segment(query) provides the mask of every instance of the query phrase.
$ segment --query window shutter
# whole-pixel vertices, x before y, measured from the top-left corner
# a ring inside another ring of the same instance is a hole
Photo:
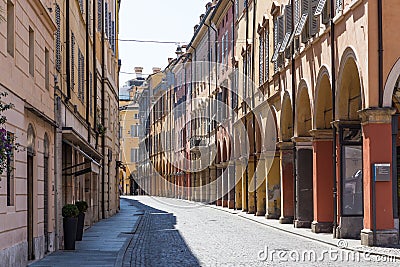
[[[108,3],[105,3],[105,12],[104,10],[105,14],[104,16],[105,18],[105,30],[104,28],[105,34],[108,36],[106,37],[110,37],[108,35],[109,22],[108,17]]]
[[[265,43],[265,75],[265,81],[268,81],[269,79],[269,31],[266,30],[265,33],[265,39],[264,37]]]
[[[75,38],[73,33],[71,33],[71,67],[71,89],[74,90],[75,80]]]
[[[56,70],[59,72],[61,72],[61,25],[60,8],[58,4],[56,4],[55,8],[55,12],[56,30],[56,49],[55,54],[56,52]]]
[[[330,19],[331,11],[331,6],[330,1],[325,1],[327,2],[324,7],[322,13],[322,21],[324,25],[325,23],[325,25],[329,23]]]
[[[98,12],[97,17],[97,22],[98,32],[101,32],[102,28],[102,21],[101,17],[102,11],[102,7],[101,0],[98,0],[97,6],[98,8],[97,7]]]
[[[111,35],[112,29],[111,31],[112,27],[111,22],[112,15],[111,17],[111,12],[109,12],[108,15],[108,31],[107,35],[109,39],[109,45],[111,46],[113,40]]]
[[[309,0],[302,0],[301,11],[302,16],[307,15],[307,17],[305,20],[304,28],[303,29],[301,35],[302,42],[305,43],[308,41],[309,35],[309,17],[308,19],[309,9],[310,5]]]
[[[259,40],[259,86],[261,86],[263,84],[264,80],[264,35],[263,31],[260,35]]]
[[[278,44],[281,44],[284,38],[285,31],[284,24],[284,18],[282,15],[278,17]]]
[[[299,1],[301,0],[295,0],[294,3],[294,25],[297,25],[299,23],[300,19],[300,5]]]
[[[311,1],[310,3],[311,5],[309,11],[310,30],[310,34],[311,36],[315,36],[319,31],[319,17],[316,18],[314,15],[316,12],[316,11],[318,4],[318,0],[309,0]]]
[[[89,106],[90,114],[94,113],[93,112],[92,101],[92,95],[93,87],[92,89],[93,83],[93,77],[91,71],[89,74]]]
[[[85,100],[85,77],[84,79],[85,75],[85,58],[83,53],[81,53],[81,84],[82,82],[81,89],[81,99],[83,103]]]
[[[285,6],[285,27],[286,33],[290,33],[292,30],[292,8],[291,4]]]

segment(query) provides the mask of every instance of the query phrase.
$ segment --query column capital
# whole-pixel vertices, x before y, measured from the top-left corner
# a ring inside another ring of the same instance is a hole
[[[277,147],[281,150],[292,150],[293,148],[293,142],[287,141],[281,141],[277,143]]]
[[[362,125],[371,124],[391,124],[392,120],[392,115],[394,115],[396,111],[394,108],[379,108],[371,107],[373,108],[369,108],[358,111],[359,115],[361,119],[361,123]]]
[[[311,136],[309,137],[303,137],[295,136],[297,137],[292,137],[292,141],[296,143],[296,146],[310,145],[312,141],[312,137]]]
[[[309,131],[309,132],[315,141],[316,139],[320,140],[331,140],[333,138],[333,134],[332,129],[313,129]]]

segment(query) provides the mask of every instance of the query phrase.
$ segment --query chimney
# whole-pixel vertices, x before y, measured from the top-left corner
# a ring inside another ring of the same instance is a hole
[[[206,14],[201,14],[200,17],[200,23],[202,21],[205,15]]]
[[[194,26],[194,32],[196,32],[199,26],[198,24]]]
[[[168,64],[170,64],[173,60],[173,58],[168,58]]]
[[[206,5],[206,10],[207,10],[211,7],[212,7],[213,4],[210,2],[209,1]]]
[[[154,75],[155,74],[161,72],[161,68],[157,67],[153,67],[152,70]]]
[[[143,67],[135,67],[134,70],[135,70],[136,78],[142,78]]]

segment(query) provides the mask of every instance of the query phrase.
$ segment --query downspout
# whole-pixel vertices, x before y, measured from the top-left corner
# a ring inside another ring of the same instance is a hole
[[[89,17],[89,10],[90,8],[88,4],[86,4],[86,55],[86,122],[88,129],[88,143],[90,144],[91,135],[90,114],[90,96],[89,92],[90,88],[90,81],[89,83],[90,75],[89,76],[90,69],[90,61],[89,52],[90,54],[89,47],[89,22],[90,24]]]
[[[382,109],[383,103],[383,24],[382,17],[383,13],[382,6],[382,0],[378,0],[378,56],[378,61],[379,59],[378,68],[378,80],[379,84],[378,86],[379,90],[378,94],[379,100],[378,107]],[[371,176],[372,190],[372,202],[373,224],[373,245],[377,244],[376,235],[376,183]]]
[[[210,24],[210,29],[212,29],[214,31],[215,35],[215,56],[215,87],[217,87],[218,83],[218,45],[217,47],[218,39],[218,33],[217,31],[211,23]],[[214,135],[215,137],[215,143],[217,140],[217,131],[216,130]],[[217,174],[217,168],[215,168],[215,175],[216,179],[217,179],[218,172]],[[216,13],[213,13],[211,18],[210,19],[211,22],[215,15],[215,14]],[[213,102],[212,105],[210,106],[213,106]],[[210,114],[211,115],[212,111]],[[211,107],[210,108],[211,110]]]
[[[295,221],[297,217],[296,209],[297,205],[297,169],[297,154],[296,141],[294,138],[292,139],[293,147],[293,205],[293,225],[295,228]],[[296,111],[296,79],[295,70],[296,72],[295,64],[296,62],[294,53],[295,49],[295,42],[293,41],[291,45],[291,49],[293,54],[292,57],[291,67],[292,77],[291,84],[292,82],[292,117],[293,135],[294,137],[294,130]],[[295,31],[294,27],[295,7],[294,3],[293,1],[292,8],[292,30]]]
[[[101,0],[102,7],[102,11],[101,15],[102,19],[102,24],[101,29],[102,27],[101,38],[101,57],[102,61],[101,63],[102,67],[101,76],[102,83],[101,84],[101,122],[104,129],[105,125],[105,76],[105,36],[104,21],[105,17],[104,12],[104,0]],[[102,201],[101,207],[102,209],[102,219],[105,219],[105,163],[105,133],[103,133],[101,140],[101,146],[103,159],[102,162],[102,174],[101,181],[102,197],[101,195]]]
[[[94,15],[97,11],[95,1],[93,1],[93,21],[92,19],[93,25],[93,55],[92,53],[93,72],[92,76],[93,76],[93,106],[94,118],[93,116],[94,124],[94,130],[96,134],[95,143],[95,148],[97,151],[98,145],[98,138],[99,136],[97,128],[97,96],[98,98],[97,89],[97,44],[96,46],[97,40],[97,36],[96,31],[97,27],[96,22],[97,24],[96,18],[98,17]]]
[[[257,0],[254,0],[253,9],[253,31],[252,33],[253,37],[252,58],[252,82],[251,80],[252,86],[252,103],[253,135],[254,133],[253,140],[253,149],[254,163],[253,161],[254,167],[253,179],[254,181],[254,199],[255,211],[255,215],[257,215],[257,175],[256,168],[258,164],[257,159],[256,137],[257,136],[256,129],[255,108],[255,97],[254,93],[255,87],[255,45],[256,37],[255,39],[256,33],[256,16]]]
[[[67,57],[66,64],[66,75],[67,89],[67,93],[66,102],[68,102],[71,98],[71,68],[70,57],[71,59],[70,52],[70,0],[66,0],[66,59]]]
[[[248,77],[248,60],[249,60],[247,56],[248,42],[249,28],[248,21],[249,23],[248,13],[249,9],[248,8],[248,0],[245,0],[246,18],[246,39],[245,43],[246,47],[245,46],[246,60],[246,66],[244,66],[244,70],[245,82],[243,86],[246,91],[246,96],[244,93],[242,98],[246,99],[247,92]],[[249,161],[246,166],[245,176],[246,190],[248,192],[244,192],[246,193],[245,200],[246,198],[246,212],[250,211],[249,210],[249,205],[248,200],[249,202],[248,195],[249,197],[248,191],[249,193],[248,178],[248,171],[249,171],[248,167]],[[245,100],[244,102],[243,109],[244,117],[244,121],[246,133],[247,135],[247,104]]]
[[[210,30],[210,26],[205,23],[204,24],[208,29],[207,28],[208,42],[208,58],[209,66],[208,85],[208,97],[210,97],[211,93],[211,77],[212,69],[211,71],[212,66],[211,61],[211,40],[210,36],[211,36]],[[210,136],[209,137],[211,130],[210,132],[211,125],[210,127],[211,122],[210,118],[212,113],[210,107],[211,109],[210,101],[208,101],[208,108],[209,112],[208,119],[209,117],[209,122],[207,125],[208,148],[208,160],[209,164],[211,160]],[[211,169],[212,168],[208,167],[208,176],[207,187],[211,188],[210,187],[211,181]],[[206,196],[206,202],[210,199],[209,196]]]
[[[335,122],[336,104],[335,95],[336,97],[336,76],[335,53],[335,27],[334,18],[335,10],[334,6],[335,2],[334,0],[330,0],[330,17],[331,35],[330,33],[331,41],[331,71],[332,79],[331,83],[332,89],[332,118],[334,122]],[[337,147],[336,149],[337,141],[337,131],[335,123],[333,123],[332,122],[333,145],[332,143],[333,149],[333,208],[333,238],[337,238],[337,223],[338,225],[337,218],[338,215],[337,194]]]

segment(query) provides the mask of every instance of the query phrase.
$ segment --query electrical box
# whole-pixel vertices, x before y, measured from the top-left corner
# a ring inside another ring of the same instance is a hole
[[[388,163],[382,163],[378,164],[373,164],[373,169],[374,181],[378,182],[385,181],[390,181],[390,179],[391,165]]]

